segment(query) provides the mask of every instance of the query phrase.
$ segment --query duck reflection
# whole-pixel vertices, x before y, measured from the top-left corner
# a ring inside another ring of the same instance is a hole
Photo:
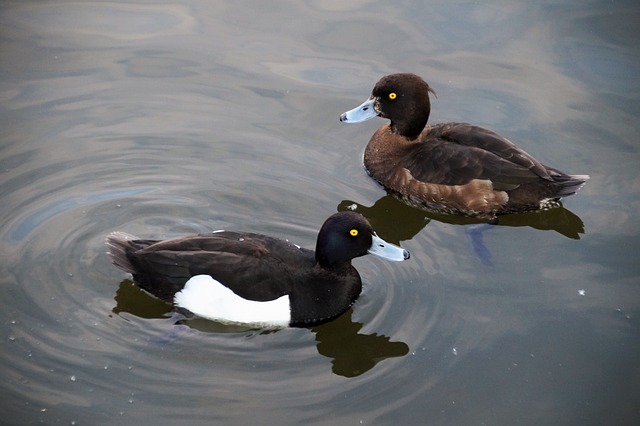
[[[345,377],[356,377],[368,371],[384,359],[403,356],[409,353],[409,346],[403,342],[393,342],[385,335],[359,333],[364,324],[352,320],[353,308],[349,308],[346,312],[330,322],[309,328],[315,335],[318,353],[331,359],[333,373]],[[125,312],[142,318],[153,319],[165,319],[170,316],[174,324],[172,328],[162,335],[152,339],[149,344],[163,346],[177,340],[190,329],[211,333],[233,333],[253,331],[262,334],[274,332],[273,330],[262,330],[258,331],[239,325],[228,325],[195,317],[175,311],[173,306],[158,299],[136,286],[132,280],[126,278],[120,284],[115,297],[116,305],[113,309],[113,313],[118,314]]]
[[[388,358],[405,356],[409,351],[408,345],[403,342],[392,342],[388,336],[374,334],[362,334],[358,333],[364,324],[352,320],[353,309],[351,307],[347,312],[330,322],[311,328],[316,335],[317,349],[320,354],[332,359],[332,370],[335,374],[346,377],[356,377],[368,371],[381,361]]]
[[[450,224],[461,225],[486,224],[515,227],[528,226],[535,229],[555,231],[570,239],[580,239],[580,235],[585,233],[583,221],[575,214],[561,205],[553,209],[515,214],[501,215],[493,220],[461,215],[448,214],[426,208],[420,205],[411,204],[391,193],[387,194],[379,199],[370,207],[348,200],[343,200],[337,207],[338,211],[354,210],[362,214],[369,220],[376,232],[389,241],[397,244],[402,241],[411,239],[419,232],[432,220]]]
[[[418,233],[432,220],[455,225],[467,225],[464,230],[472,252],[481,263],[488,266],[492,266],[491,253],[484,243],[483,236],[485,231],[496,225],[503,226],[517,227],[528,226],[535,229],[555,231],[568,238],[577,239],[585,232],[583,222],[578,216],[561,205],[553,209],[506,215],[502,215],[492,220],[461,215],[448,214],[432,210],[420,205],[409,203],[404,199],[390,193],[378,199],[370,208],[349,200],[343,200],[337,207],[337,211],[357,211],[366,217],[380,236],[387,241],[396,244],[411,239]]]

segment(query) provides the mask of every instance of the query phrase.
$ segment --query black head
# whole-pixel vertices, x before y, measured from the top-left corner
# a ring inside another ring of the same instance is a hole
[[[380,116],[391,120],[391,127],[394,132],[410,138],[415,138],[420,134],[426,125],[430,114],[430,106],[429,91],[435,95],[435,91],[419,76],[409,73],[399,73],[385,76],[378,81],[373,90],[371,96],[374,101],[374,107]]]
[[[316,249],[316,258],[321,266],[329,268],[340,268],[349,263],[354,258],[366,255],[372,244],[373,229],[367,220],[360,214],[353,212],[340,212],[331,216],[325,221],[318,234]]]
[[[409,253],[401,248],[388,243],[376,236],[371,226],[365,217],[358,213],[352,212],[339,212],[329,217],[325,222],[319,232],[316,247],[316,259],[322,267],[333,269],[339,269],[349,265],[352,259],[370,253],[394,261],[405,260],[409,258]]]

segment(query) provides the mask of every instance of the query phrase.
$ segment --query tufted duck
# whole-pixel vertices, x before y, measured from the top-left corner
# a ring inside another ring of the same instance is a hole
[[[389,119],[390,123],[379,128],[370,139],[364,154],[364,165],[370,175],[385,187],[409,200],[431,208],[447,212],[492,218],[496,215],[553,208],[559,205],[559,199],[576,193],[590,177],[586,175],[569,175],[544,165],[508,140],[489,130],[464,123],[444,123],[427,126],[430,110],[429,92],[436,94],[420,76],[408,73],[386,75],[377,82],[369,99],[356,108],[342,114],[339,121],[350,123],[358,123],[377,116]]]
[[[140,287],[157,297],[202,317],[222,322],[252,324],[262,326],[305,326],[326,322],[347,310],[359,296],[362,286],[360,276],[351,263],[352,259],[370,253],[392,261],[401,261],[410,258],[406,250],[386,242],[377,236],[364,216],[354,212],[341,212],[328,217],[317,236],[316,251],[305,249],[284,240],[254,233],[222,231],[163,240],[146,240],[121,232],[114,232],[107,237],[108,253],[116,266],[131,274]]]

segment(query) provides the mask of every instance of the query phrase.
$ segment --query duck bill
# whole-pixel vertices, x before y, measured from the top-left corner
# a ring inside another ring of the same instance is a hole
[[[344,113],[340,116],[340,121],[348,123],[357,123],[365,121],[378,116],[378,112],[376,111],[374,98],[368,98],[364,103],[357,107],[351,110]]]
[[[372,244],[368,251],[369,254],[375,255],[384,259],[392,261],[403,261],[409,259],[410,255],[408,251],[398,246],[389,243],[374,234],[372,237]]]

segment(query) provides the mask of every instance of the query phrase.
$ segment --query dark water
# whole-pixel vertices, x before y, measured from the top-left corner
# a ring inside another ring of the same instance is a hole
[[[293,2],[122,2],[4,1],[0,6],[0,369],[0,417],[5,424],[452,424],[637,424],[640,420],[639,140],[640,90],[639,8],[636,2],[405,2],[327,1]],[[355,261],[366,287],[354,308],[332,323],[314,328],[261,332],[170,316],[171,308],[139,291],[106,258],[103,238],[114,229],[155,238],[226,228],[276,234],[312,248],[319,225],[334,211],[354,208],[369,216],[382,238],[401,243],[413,256],[401,265],[364,257]],[[366,141],[383,120],[350,126],[338,123],[338,115],[363,101],[381,74],[408,70],[422,75],[437,90],[431,121],[467,121],[495,129],[543,161],[570,173],[592,175],[586,187],[559,211],[505,218],[500,226],[482,232],[469,221],[427,214],[389,197],[361,170],[361,157]]]

